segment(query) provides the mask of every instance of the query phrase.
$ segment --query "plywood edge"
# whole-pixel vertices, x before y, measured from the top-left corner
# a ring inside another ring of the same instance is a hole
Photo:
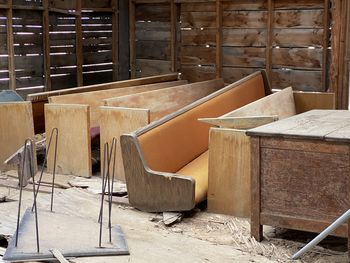
[[[175,91],[184,89],[188,90],[192,89],[201,88],[203,89],[213,87],[217,87],[217,90],[224,87],[225,85],[222,79],[218,78],[216,79],[206,81],[191,83],[190,84],[178,85],[161,89],[154,90],[148,91],[132,94],[121,96],[110,98],[104,100],[105,104],[105,105],[116,106],[118,106],[116,104],[120,101],[125,101],[131,99],[131,98],[151,96],[155,94],[161,94],[159,95],[168,94]]]
[[[101,90],[115,88],[120,87],[118,88],[146,84],[159,83],[169,81],[174,81],[179,79],[178,73],[171,73],[167,74],[142,78],[113,82],[98,84],[87,86],[72,88],[53,91],[30,94],[27,97],[27,101],[46,101],[51,96],[67,94],[79,93],[81,92]]]
[[[270,115],[268,116],[255,116],[235,117],[231,117],[209,118],[199,118],[198,121],[199,121],[223,128],[240,129],[249,129],[253,128],[270,123],[279,119],[277,115]]]
[[[174,81],[166,81],[158,83],[153,83],[141,85],[135,85],[123,87],[119,87],[102,90],[89,91],[70,94],[65,94],[53,96],[48,97],[48,101],[51,103],[75,104],[77,102],[72,102],[72,99],[76,98],[78,101],[81,96],[88,96],[92,98],[99,96],[104,96],[108,99],[108,96],[114,96],[118,97],[118,95],[110,95],[109,93],[119,92],[120,93],[125,92],[130,90],[131,91],[135,90],[135,93],[137,93],[139,89],[148,89],[153,90],[166,88],[170,86],[177,86],[186,84],[188,82],[185,80],[176,80]],[[102,101],[104,100],[98,99]]]

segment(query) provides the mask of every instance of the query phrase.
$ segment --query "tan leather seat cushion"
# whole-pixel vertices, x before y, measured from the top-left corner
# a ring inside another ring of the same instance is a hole
[[[207,151],[204,153],[177,172],[177,174],[183,175],[185,176],[189,176],[195,179],[195,202],[196,204],[206,199],[207,198],[208,184],[208,161],[209,151]]]
[[[229,90],[166,122],[152,129],[138,137],[140,146],[142,150],[146,163],[152,170],[158,171],[175,173],[203,153],[208,150],[208,138],[210,125],[198,121],[198,118],[209,117],[217,117],[265,96],[264,82],[261,73],[255,77]]]

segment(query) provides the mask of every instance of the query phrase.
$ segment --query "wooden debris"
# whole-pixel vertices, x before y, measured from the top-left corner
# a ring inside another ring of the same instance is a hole
[[[184,215],[184,213],[178,212],[163,212],[163,222],[166,226],[170,226],[173,225],[173,224],[181,221]]]
[[[89,191],[95,194],[101,194],[101,185],[102,181],[101,177],[96,176],[91,178],[86,178],[76,177],[68,182],[70,186],[87,189]],[[126,185],[125,183],[119,181],[115,181],[113,187],[113,194],[116,195],[122,196],[127,194],[127,190]]]

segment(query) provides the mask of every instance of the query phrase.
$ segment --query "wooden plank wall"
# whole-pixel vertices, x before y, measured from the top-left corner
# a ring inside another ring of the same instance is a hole
[[[0,0],[0,89],[13,89],[17,91],[24,97],[28,94],[48,90],[53,90],[113,81],[118,79],[118,0],[102,0],[98,1],[80,0]]]
[[[172,71],[172,44],[175,40],[172,41],[171,22],[171,5],[167,3],[158,3],[148,4],[137,0],[132,2],[130,8],[131,15],[130,16],[130,40],[131,38],[130,47],[131,73],[132,77],[143,77],[168,73]]]
[[[140,58],[154,59],[155,56],[170,61],[171,49],[167,44],[171,37],[171,32],[180,32],[174,35],[178,45],[173,45],[176,55],[174,69],[178,66],[183,77],[191,82],[223,77],[226,83],[233,82],[259,69],[266,69],[273,88],[281,89],[292,85],[295,90],[310,91],[330,91],[334,89],[341,89],[338,96],[344,107],[348,92],[348,88],[338,80],[347,70],[340,66],[347,63],[339,63],[346,46],[343,42],[346,36],[346,11],[348,7],[348,0],[239,0],[235,1],[223,0],[211,0],[207,1],[199,0],[133,0],[134,5],[130,10],[130,21],[136,28],[136,38],[130,36],[131,54],[133,50],[137,53],[131,56],[131,61],[136,61]],[[138,20],[147,20],[151,15],[152,21],[161,20],[156,23],[151,23],[154,29],[149,31],[141,31],[137,29]],[[168,8],[173,9],[175,4],[176,15],[176,23],[165,24],[163,15],[167,13]],[[145,37],[152,38],[156,36],[157,44],[145,46],[141,33],[147,33]],[[168,70],[170,64],[157,63],[158,71]],[[147,61],[143,68],[152,68],[151,63]],[[339,61],[335,67],[334,60]],[[140,70],[135,65],[135,71]],[[142,16],[139,14],[142,9]]]
[[[323,67],[324,23],[329,23],[324,16],[324,0],[303,1],[273,0],[248,0],[246,1],[221,1],[221,4],[213,2],[198,3],[182,1],[181,6],[181,72],[190,80],[196,81],[221,74],[226,82],[233,82],[261,68],[266,69],[272,81],[272,87],[279,89],[292,85],[297,90],[325,91],[326,86],[322,84],[322,72],[329,69]],[[329,46],[327,41],[325,48],[326,54]],[[217,19],[219,14],[222,14],[221,21]],[[218,32],[222,36],[218,38]]]

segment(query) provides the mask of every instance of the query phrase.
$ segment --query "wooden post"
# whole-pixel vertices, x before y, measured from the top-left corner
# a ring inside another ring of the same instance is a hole
[[[112,18],[112,53],[113,73],[113,81],[116,81],[118,78],[119,65],[118,50],[119,43],[118,38],[118,33],[119,29],[118,22],[118,2],[117,0],[113,0],[112,3],[112,11],[113,9]]]
[[[13,21],[13,5],[12,0],[8,0],[8,4],[9,8],[7,10],[7,39],[8,59],[9,80],[9,88],[12,90],[16,90],[16,78],[15,65],[14,48]]]
[[[119,80],[123,80],[128,79],[130,78],[130,74],[129,70],[130,66],[129,43],[129,0],[119,0],[118,3],[119,13],[118,20],[119,18],[118,38],[119,42],[118,43],[118,50],[119,56],[118,55],[119,62],[119,66],[120,64],[118,71],[119,77],[118,75]]]
[[[328,58],[328,54],[329,34],[329,16],[330,0],[324,0],[324,8],[323,27],[323,33],[324,31],[323,38],[323,45],[322,72],[322,79],[323,91],[326,91],[328,87],[327,82],[328,76],[327,78],[328,70],[327,62]]]
[[[272,65],[273,41],[273,33],[274,13],[274,0],[268,0],[268,9],[267,28],[267,36],[266,55],[266,71],[270,82],[272,83]]]
[[[171,63],[171,71],[173,72],[177,72],[177,6],[174,0],[171,0],[170,2],[171,16]]]
[[[258,242],[262,241],[263,237],[263,228],[260,221],[260,214],[261,210],[260,203],[260,137],[251,137],[251,234]]]
[[[344,25],[344,49],[343,64],[344,68],[342,76],[343,97],[342,104],[342,108],[345,109],[349,109],[349,69],[350,71],[349,64],[349,59],[350,51],[349,53],[350,43],[350,5],[349,1],[345,1],[345,6],[344,6],[346,17],[346,22]]]
[[[135,78],[136,76],[136,62],[135,35],[135,21],[136,17],[135,16],[135,2],[132,0],[129,3],[129,38],[130,58],[130,62],[131,78]]]
[[[50,58],[50,46],[49,25],[49,0],[43,0],[43,5],[44,9],[42,18],[43,20],[43,39],[44,59],[44,70],[45,81],[44,83],[46,92],[51,90],[51,75],[50,67],[51,63]]]
[[[220,0],[216,0],[216,77],[221,79],[223,70],[222,50],[223,32],[222,28],[223,18],[222,1]]]
[[[82,23],[82,0],[76,0],[76,55],[77,75],[77,86],[83,86],[83,45],[82,40],[83,42]]]
[[[347,23],[348,19],[346,18],[350,15],[346,12],[348,11],[347,5],[348,7],[348,1],[343,0],[342,2],[341,11],[341,25],[340,38],[339,71],[338,86],[341,87],[340,94],[341,97],[339,102],[340,104],[340,108],[343,109],[348,109],[349,97],[348,99],[349,93],[349,87],[346,80],[345,79],[348,74],[348,70],[346,64],[346,56],[348,52],[346,49],[347,26]]]

